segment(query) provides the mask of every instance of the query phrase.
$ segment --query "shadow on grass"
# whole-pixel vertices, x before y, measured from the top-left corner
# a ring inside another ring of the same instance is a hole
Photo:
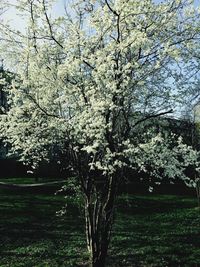
[[[119,266],[139,267],[148,266],[172,267],[176,266],[185,267],[191,266],[200,267],[200,238],[200,212],[195,208],[196,204],[195,199],[189,197],[167,196],[129,196],[121,196],[118,201],[118,212],[116,218],[116,223],[113,230],[113,237],[110,258],[110,263],[117,262]]]
[[[5,191],[0,191],[0,257],[0,266],[10,266],[14,267],[21,266],[75,266],[76,262],[82,261],[86,256],[85,247],[84,225],[83,220],[80,215],[77,208],[69,205],[69,212],[62,218],[56,216],[56,211],[60,210],[64,204],[64,198],[51,195],[36,195],[28,193],[12,192]]]
[[[187,197],[167,196],[136,196],[124,195],[119,197],[117,207],[116,222],[113,229],[113,238],[109,252],[108,267],[116,267],[120,266],[127,267],[186,267],[191,266],[200,267],[200,219],[198,211],[194,208],[196,205],[195,199]],[[84,221],[77,207],[68,202],[67,214],[63,217],[57,217],[55,212],[61,209],[66,200],[61,196],[55,196],[52,194],[14,191],[15,192],[0,190],[0,267],[17,267],[21,266],[28,267],[56,267],[87,266],[87,257],[84,228]]]

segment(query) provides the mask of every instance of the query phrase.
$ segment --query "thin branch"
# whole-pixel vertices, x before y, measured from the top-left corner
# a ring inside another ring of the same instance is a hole
[[[108,2],[108,0],[105,0],[105,2],[110,11],[117,16],[119,16],[119,14],[112,8]]]
[[[94,67],[89,63],[85,60],[83,60],[83,64],[84,63],[89,67],[94,70],[96,68]]]
[[[3,43],[3,41],[11,43],[13,43],[13,42],[20,45],[24,44],[20,41],[18,41],[14,39],[13,40],[1,37],[0,36],[0,41],[2,41]]]
[[[117,42],[120,43],[120,15],[117,15]]]
[[[142,119],[137,121],[132,127],[134,128],[135,127],[139,124],[149,119],[158,117],[164,115],[171,113],[173,113],[173,109],[169,109],[171,110],[167,111],[155,114],[150,115]]]
[[[45,0],[43,0],[42,5],[43,3],[43,9],[46,20],[49,28],[50,33],[52,40],[62,48],[64,48],[62,44],[54,37],[54,32],[53,34],[52,26],[50,22],[49,17],[47,13],[45,2]]]
[[[36,53],[38,53],[37,44],[36,34],[35,27],[35,21],[34,16],[33,3],[34,2],[30,1],[30,8],[31,18],[32,24],[33,28],[32,26],[33,34],[34,46]]]
[[[46,116],[51,117],[58,118],[62,118],[60,116],[47,112],[46,109],[42,108],[39,104],[34,97],[27,93],[26,92],[27,97],[31,99],[32,102],[33,100],[33,102]]]

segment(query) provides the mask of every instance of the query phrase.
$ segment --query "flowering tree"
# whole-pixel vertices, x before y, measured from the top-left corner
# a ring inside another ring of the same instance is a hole
[[[19,0],[17,6],[21,12],[26,13],[28,22],[26,34],[10,29],[7,24],[1,28],[2,52],[8,59],[12,55],[12,62],[17,62],[16,71],[18,75],[9,90],[11,108],[6,115],[1,116],[1,133],[12,145],[13,151],[20,153],[22,161],[31,163],[35,169],[41,160],[48,160],[54,146],[61,151],[71,167],[77,175],[85,205],[86,232],[88,249],[93,267],[104,267],[109,243],[113,219],[114,205],[119,185],[123,178],[123,171],[127,167],[147,172],[158,182],[161,180],[163,173],[171,179],[182,178],[188,185],[192,185],[190,178],[185,175],[184,171],[187,166],[197,166],[197,153],[192,148],[184,145],[180,137],[176,142],[176,146],[172,146],[171,138],[166,138],[160,134],[152,136],[151,131],[143,132],[144,122],[172,112],[176,103],[184,93],[184,87],[176,87],[183,82],[185,76],[180,69],[189,74],[191,65],[193,66],[191,50],[198,45],[199,31],[199,15],[189,0],[169,0],[158,4],[151,0],[138,1],[110,0],[86,0],[74,1],[73,5],[66,9],[65,16],[53,19],[50,15],[50,0]],[[4,48],[9,43],[9,50]]]

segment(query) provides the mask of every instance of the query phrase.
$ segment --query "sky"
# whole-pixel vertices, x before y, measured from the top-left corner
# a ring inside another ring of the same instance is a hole
[[[16,29],[22,31],[24,31],[26,24],[25,20],[23,20],[20,16],[19,12],[13,7],[9,7],[3,15],[2,17],[4,21],[10,22],[9,23],[10,25]],[[66,0],[57,0],[55,4],[53,6],[53,15],[55,16],[59,16],[63,15],[64,11],[64,4]],[[17,2],[17,0],[8,0],[8,1],[11,5],[15,5]]]

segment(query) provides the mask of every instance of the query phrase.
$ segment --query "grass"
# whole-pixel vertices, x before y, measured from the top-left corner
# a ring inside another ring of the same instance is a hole
[[[195,199],[189,197],[167,196],[128,196],[127,198],[121,197],[119,201],[121,204],[117,218],[112,246],[113,253],[117,255],[113,260],[124,262],[124,266],[169,266],[173,267],[192,266],[200,267],[200,242],[199,238],[200,234],[200,215],[199,211],[196,207]],[[124,210],[124,205],[127,208]],[[125,199],[127,203],[125,205]]]
[[[164,195],[151,195],[143,196],[123,195],[118,198],[117,207],[116,222],[113,229],[113,237],[109,253],[108,266],[116,267],[120,266],[127,267],[187,267],[191,266],[200,267],[200,215],[199,211],[196,207],[196,198]],[[67,214],[62,217],[57,217],[56,212],[62,207],[66,200],[61,196],[55,196],[51,194],[44,193],[5,190],[0,189],[0,267],[58,267],[87,266],[87,252],[85,249],[84,220],[78,209],[73,203],[68,200]]]

